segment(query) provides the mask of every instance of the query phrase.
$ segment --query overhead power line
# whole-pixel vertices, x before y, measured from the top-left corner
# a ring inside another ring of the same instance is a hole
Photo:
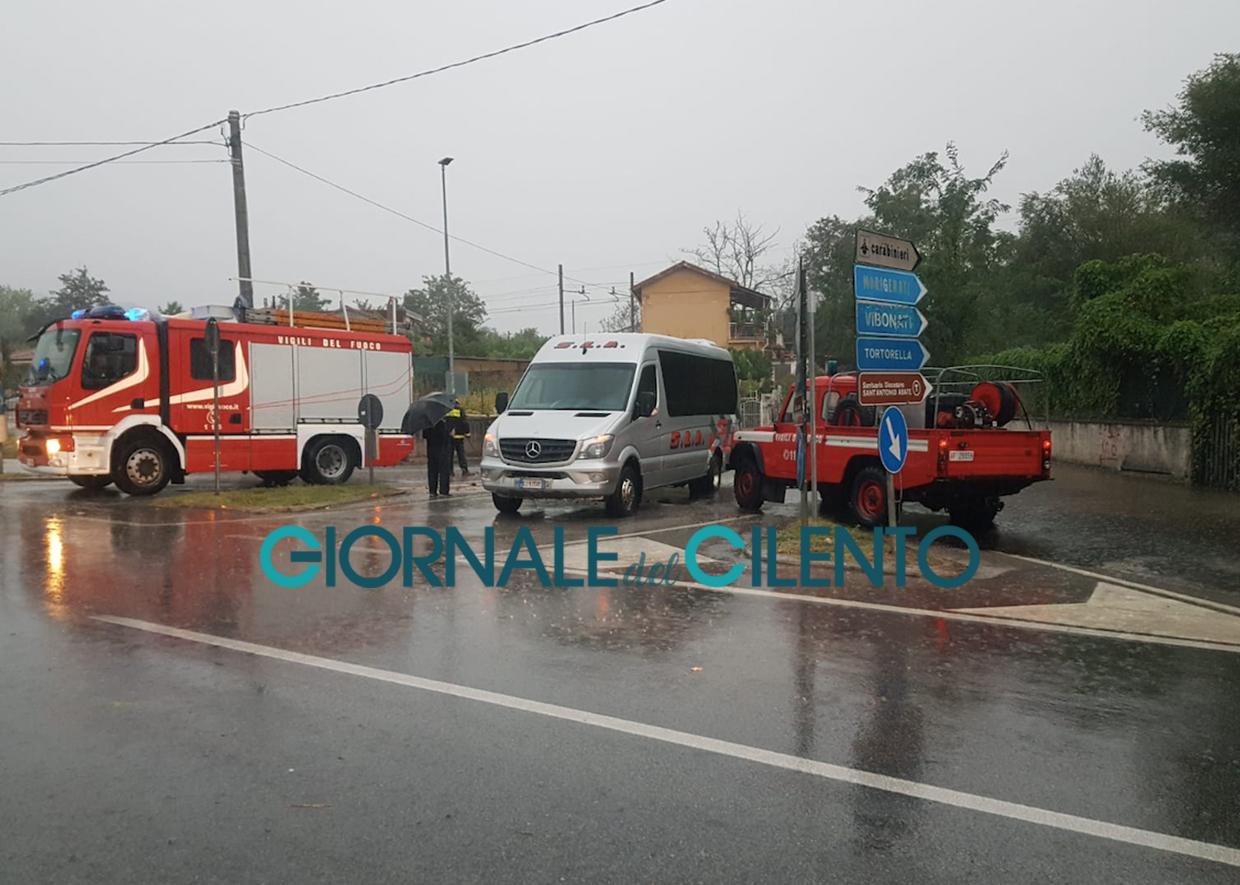
[[[0,147],[52,146],[159,146],[172,143],[179,145],[210,145],[219,146],[221,142],[209,140],[188,140],[172,142],[129,141],[0,141]]]
[[[465,59],[389,80],[304,100],[271,107],[246,113],[244,118],[272,113],[329,101],[426,77],[493,58],[565,36],[660,5],[667,0],[651,0],[645,3],[565,29]],[[133,149],[48,176],[0,189],[0,196],[5,196],[111,163],[157,147],[165,146],[228,122],[224,119],[216,120],[170,138],[152,142],[125,142],[117,144],[134,145]],[[549,271],[517,261],[544,272]],[[34,141],[21,146],[35,146]]]
[[[272,153],[246,140],[244,146],[270,159],[374,207],[410,222],[442,236],[444,230],[371,198]],[[556,275],[557,271],[551,270],[523,260],[454,234],[449,234],[450,239],[510,262],[550,275]],[[594,284],[578,280],[573,280],[581,284],[598,287]]]
[[[172,160],[123,160],[115,161],[115,165],[144,165],[177,164],[228,163],[228,159],[176,159]],[[70,165],[89,162],[82,160],[34,160],[20,159],[18,160],[0,160],[0,165]]]
[[[5,188],[0,190],[0,196],[4,196],[69,176],[130,157],[156,147],[162,146],[216,127],[224,123],[226,119],[220,119],[203,125],[163,140],[149,143],[115,155],[81,165],[74,168]]]
[[[246,118],[254,116],[288,110],[342,98],[422,78],[490,59],[562,37],[660,5],[667,0],[652,0],[643,4],[636,6],[562,30],[465,59],[415,73],[368,85],[308,99],[275,106],[243,114]]]

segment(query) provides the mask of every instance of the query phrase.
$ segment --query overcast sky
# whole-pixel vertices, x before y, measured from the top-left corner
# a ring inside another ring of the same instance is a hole
[[[829,2],[825,0],[669,0],[647,11],[499,59],[354,97],[249,120],[243,137],[255,145],[437,227],[441,217],[438,158],[448,154],[450,231],[528,263],[623,292],[631,269],[642,279],[699,241],[702,226],[740,211],[779,233],[784,254],[815,218],[861,211],[857,185],[875,185],[912,157],[954,139],[968,168],[979,173],[1006,148],[1012,154],[994,195],[1014,204],[1023,192],[1048,189],[1094,152],[1118,169],[1167,153],[1137,121],[1141,110],[1170,104],[1188,74],[1207,65],[1213,53],[1239,49],[1240,4],[1234,0],[1091,2]],[[194,4],[151,0],[7,0],[4,13],[6,77],[0,96],[0,140],[158,140],[222,117],[400,76],[616,12],[638,0],[352,0],[223,0]],[[125,305],[231,303],[236,269],[230,171],[226,163],[110,165],[0,199],[0,283],[46,292],[64,271],[84,263]],[[443,270],[442,240],[436,233],[380,211],[251,151],[246,157],[254,277],[396,294]],[[489,300],[494,328],[556,330],[555,278],[454,241],[451,266]],[[2,147],[0,188],[65,168],[12,162],[95,159],[111,148]],[[222,146],[163,147],[140,155],[143,160],[223,159]],[[578,303],[577,322],[593,325],[611,311],[599,289],[591,289],[591,304]],[[284,290],[258,285],[259,298]]]

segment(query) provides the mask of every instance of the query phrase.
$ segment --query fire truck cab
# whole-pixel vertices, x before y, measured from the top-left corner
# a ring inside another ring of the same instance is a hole
[[[206,319],[154,318],[145,311],[108,306],[48,325],[38,337],[28,383],[20,389],[16,420],[24,433],[19,446],[19,463],[35,473],[66,477],[83,488],[100,488],[112,482],[130,495],[150,495],[191,473],[210,471],[215,467],[215,403],[212,358],[206,342]],[[250,472],[268,482],[282,484],[298,476],[308,483],[341,484],[364,461],[365,433],[357,412],[363,394],[375,394],[384,405],[374,466],[393,466],[412,452],[413,440],[399,428],[412,399],[412,346],[405,336],[356,330],[269,325],[221,319],[219,357],[220,469]]]

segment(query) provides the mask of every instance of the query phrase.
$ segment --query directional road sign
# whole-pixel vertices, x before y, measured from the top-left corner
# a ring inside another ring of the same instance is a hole
[[[870,406],[882,406],[906,404],[917,404],[923,402],[931,387],[922,374],[915,372],[863,372],[858,374],[858,399],[861,405]]]
[[[917,308],[903,305],[856,300],[856,332],[860,335],[881,335],[897,337],[918,338],[929,323]]]
[[[856,340],[856,365],[859,371],[916,372],[924,366],[930,354],[918,340],[859,336]]]
[[[908,452],[908,429],[904,415],[897,407],[891,406],[884,411],[880,422],[878,446],[882,465],[891,474],[900,473],[905,463]]]
[[[927,294],[927,289],[914,273],[860,265],[854,265],[854,292],[857,299],[909,305],[915,305]]]
[[[902,271],[913,271],[919,263],[921,257],[913,243],[907,240],[862,230],[856,232],[855,262],[861,264],[876,265]]]

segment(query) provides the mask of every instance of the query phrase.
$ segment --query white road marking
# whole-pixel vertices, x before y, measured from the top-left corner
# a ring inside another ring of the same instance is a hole
[[[691,581],[660,582],[659,587],[671,586],[708,592],[768,598],[805,604],[833,606],[893,614],[1008,627],[1024,630],[1033,630],[1120,640],[1233,653],[1240,654],[1240,644],[1181,638],[1170,636],[1052,623],[967,612],[962,610],[938,610],[787,592],[776,591],[737,585],[714,587]],[[587,578],[587,572],[565,569],[565,574]]]
[[[1082,568],[1019,554],[996,551],[986,551],[1019,560],[1044,566],[1152,593],[1203,607],[1240,615],[1240,607],[1233,606],[1156,587],[1127,579],[1092,571]]]
[[[94,620],[234,651],[403,686],[621,733],[805,774],[1041,826],[1240,867],[1240,849],[1107,822],[842,766],[700,735],[515,696],[287,650],[138,620],[111,616],[94,616]]]
[[[955,611],[1056,624],[1119,630],[1144,635],[1167,635],[1210,642],[1240,645],[1240,617],[1104,581],[1098,581],[1091,596],[1083,602],[1055,603],[963,608]]]

